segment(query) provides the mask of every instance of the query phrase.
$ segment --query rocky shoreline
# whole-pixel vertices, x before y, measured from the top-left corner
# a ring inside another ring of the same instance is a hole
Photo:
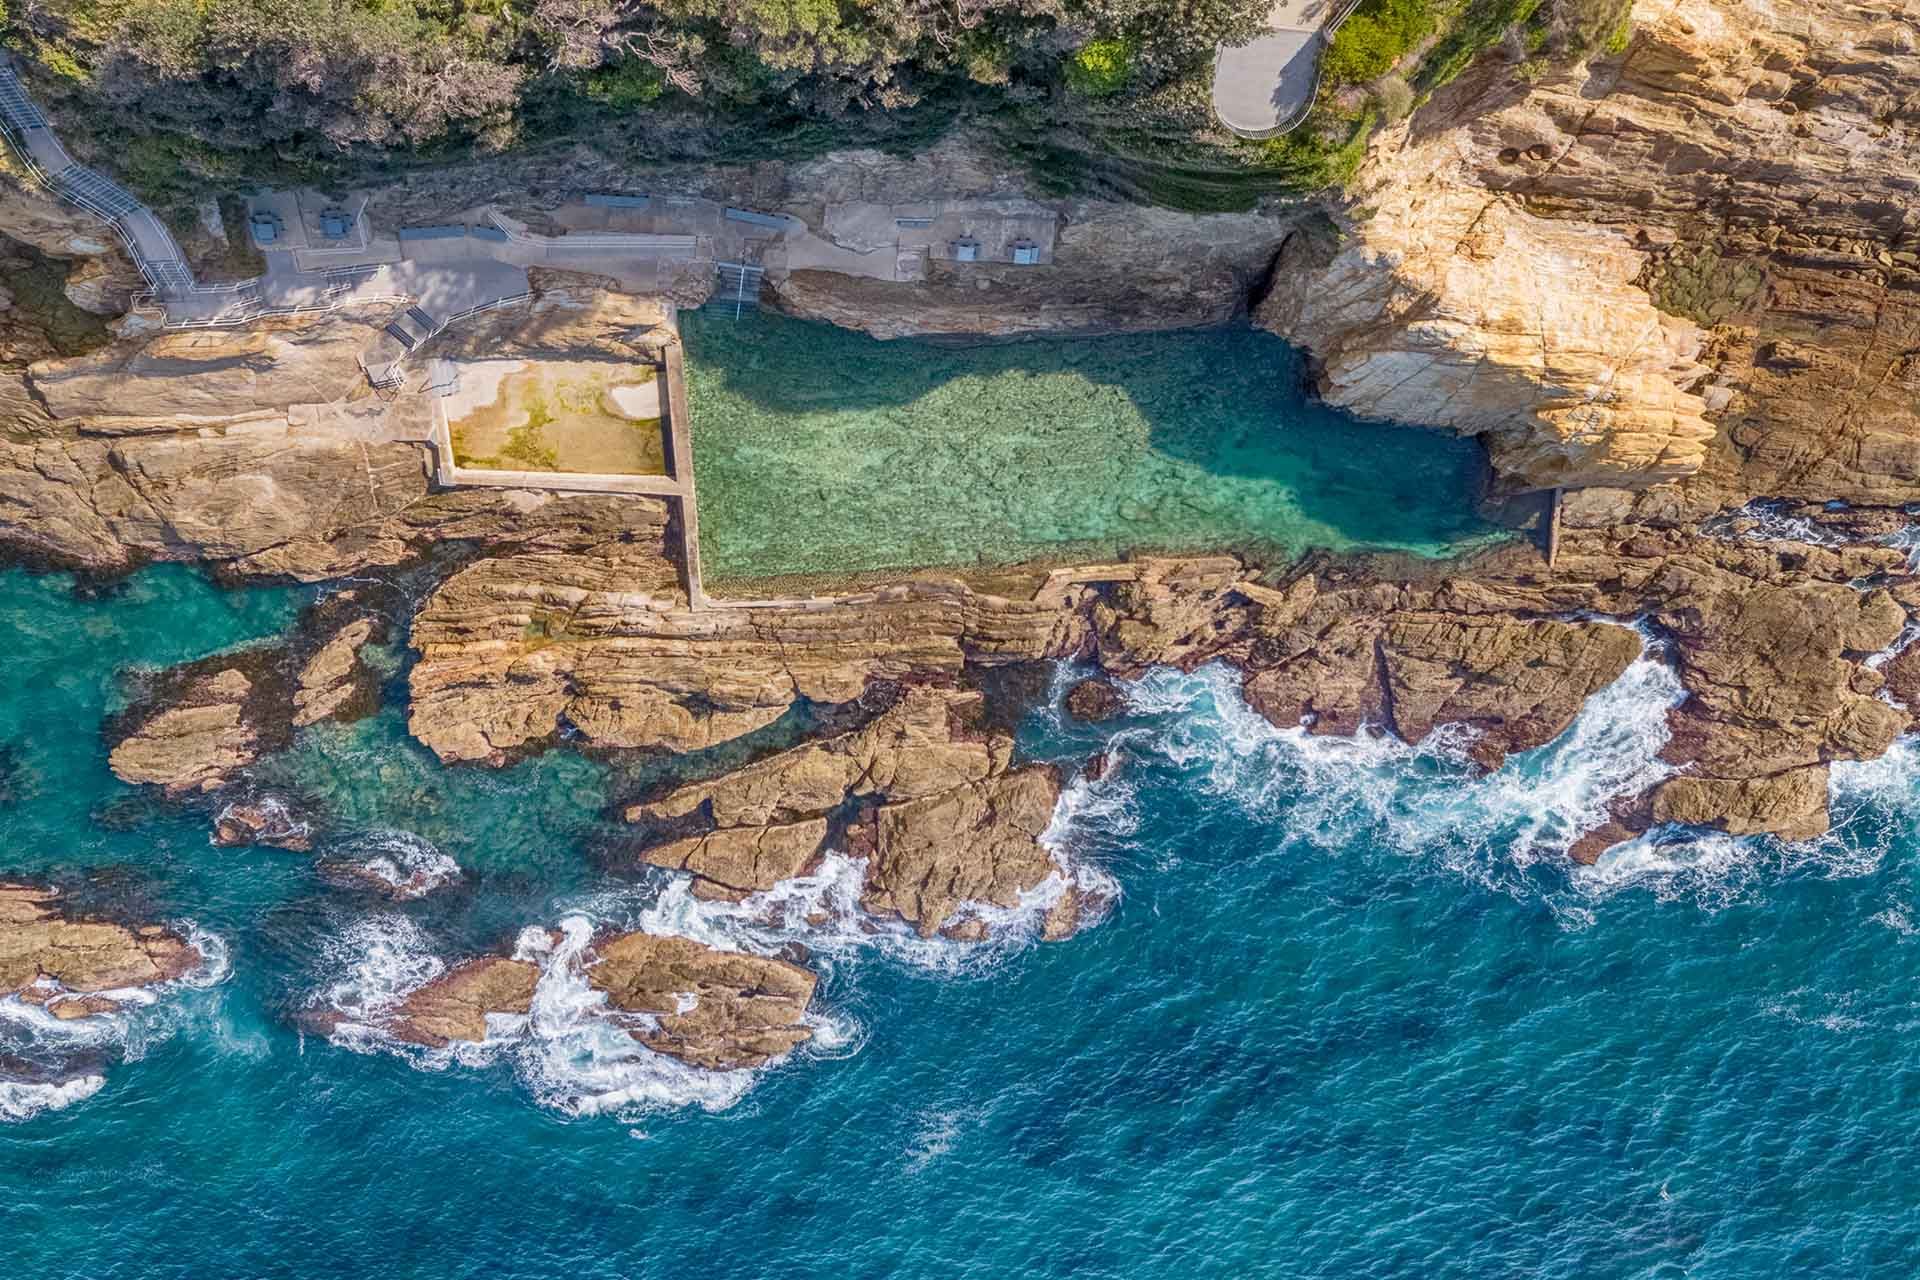
[[[1115,330],[1252,318],[1309,350],[1330,404],[1480,437],[1496,478],[1493,506],[1533,536],[1439,564],[1361,555],[1263,567],[1229,556],[1151,557],[1064,569],[912,573],[829,605],[691,606],[666,501],[551,491],[433,488],[423,399],[373,397],[353,358],[386,320],[377,308],[218,334],[148,333],[130,316],[102,352],[11,367],[0,378],[0,542],[23,561],[110,574],[160,559],[206,564],[230,579],[320,582],[415,568],[426,585],[406,620],[408,730],[447,765],[492,766],[557,746],[684,755],[749,740],[801,706],[827,709],[820,732],[727,771],[629,802],[630,862],[686,876],[699,897],[733,903],[817,869],[829,849],[863,860],[862,912],[925,936],[980,941],[982,909],[1042,904],[1040,936],[1066,937],[1107,909],[1043,842],[1064,779],[1025,761],[982,708],[995,676],[1026,664],[1074,660],[1127,680],[1158,666],[1230,665],[1249,705],[1275,725],[1320,734],[1456,735],[1481,770],[1553,740],[1655,640],[1685,693],[1668,714],[1667,776],[1568,848],[1582,863],[1663,823],[1798,841],[1826,831],[1829,765],[1878,757],[1912,725],[1920,586],[1895,535],[1920,497],[1920,260],[1893,84],[1920,74],[1914,51],[1838,0],[1815,0],[1799,34],[1747,0],[1642,0],[1627,50],[1533,84],[1482,66],[1376,143],[1351,192],[1315,207],[1213,220],[1077,202],[1053,271],[891,285],[802,271],[781,284],[791,310],[888,334]],[[156,672],[106,734],[121,779],[222,805],[221,842],[294,845],[309,833],[247,792],[249,769],[314,722],[363,714],[379,697],[363,653],[388,623],[343,591],[317,606],[285,642]],[[803,967],[630,933],[595,941],[594,982],[647,1045],[704,1067],[758,1065],[798,1045],[814,982]],[[592,279],[545,272],[532,305],[444,339],[498,354],[631,354],[665,312]],[[391,1034],[428,1046],[483,1038],[486,1014],[526,1014],[539,968],[496,956],[461,964],[396,1013]],[[896,162],[856,155],[783,174],[789,205],[882,180],[906,192],[938,183],[936,158]],[[20,191],[0,205],[0,231],[99,264],[71,216]],[[1754,497],[1800,503],[1785,535],[1737,519]],[[43,899],[17,899],[18,929],[56,930]],[[992,190],[1006,174],[956,164],[952,179]],[[1536,523],[1547,491],[1559,501],[1555,536]],[[663,993],[699,990],[691,1011]],[[97,292],[97,265],[71,285]]]
[[[130,997],[125,994],[180,980],[202,967],[206,958],[190,940],[163,926],[151,924],[131,926],[66,913],[56,890],[17,883],[0,883],[0,997],[16,997],[64,1021],[114,1012]]]

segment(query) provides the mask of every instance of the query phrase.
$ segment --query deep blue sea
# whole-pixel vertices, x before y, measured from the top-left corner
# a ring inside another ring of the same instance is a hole
[[[109,777],[99,722],[123,698],[122,669],[181,660],[282,629],[307,593],[217,589],[185,570],[152,569],[93,599],[59,576],[0,575],[0,622],[11,639],[0,672],[0,868],[66,883],[78,899],[197,928],[220,963],[141,1010],[65,1032],[0,1004],[0,1056],[63,1067],[72,1085],[10,1084],[0,1091],[0,1275],[23,1277],[1128,1277],[1908,1277],[1920,1255],[1920,753],[1905,742],[1886,761],[1838,769],[1835,835],[1804,847],[1665,834],[1576,872],[1561,850],[1610,792],[1649,778],[1676,683],[1655,653],[1636,665],[1560,740],[1476,781],[1444,740],[1416,751],[1382,739],[1309,741],[1252,717],[1225,671],[1155,675],[1129,688],[1128,717],[1095,729],[1038,709],[1023,730],[1026,752],[1070,765],[1110,748],[1118,765],[1102,783],[1071,787],[1052,837],[1122,888],[1112,916],[1067,943],[921,944],[890,935],[813,939],[823,972],[817,1046],[753,1077],[708,1078],[583,1032],[559,991],[538,1034],[461,1060],[300,1034],[302,1009],[376,1006],[453,958],[562,921],[640,924],[755,947],[779,940],[608,859],[612,767],[559,751],[501,772],[441,769],[405,737],[398,711],[307,733],[273,776],[338,815],[324,855],[459,867],[458,876],[420,901],[396,905],[328,883],[307,854],[209,847],[206,819],[138,794]]]

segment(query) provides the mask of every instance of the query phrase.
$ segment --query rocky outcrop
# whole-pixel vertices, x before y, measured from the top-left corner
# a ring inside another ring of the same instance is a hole
[[[1691,519],[1757,494],[1891,504],[1920,496],[1909,351],[1920,328],[1920,259],[1914,258],[1909,131],[1897,106],[1920,68],[1910,29],[1869,8],[1828,0],[1785,8],[1752,0],[1639,0],[1627,51],[1526,84],[1493,56],[1380,141],[1331,229],[1290,239],[1258,319],[1315,352],[1327,398],[1362,413],[1483,434],[1505,490],[1600,485],[1637,490],[1683,476],[1683,486],[1616,498],[1598,525],[1631,510],[1645,519]]]
[[[810,970],[784,960],[717,950],[685,938],[630,932],[596,943],[586,971],[590,985],[606,994],[611,1009],[638,1017],[629,1033],[648,1048],[708,1070],[732,1070],[762,1066],[805,1042],[813,1034],[804,1019],[818,979]]]
[[[1563,733],[1589,696],[1615,679],[1642,649],[1628,622],[1646,616],[1670,644],[1687,698],[1674,712],[1669,758],[1686,769],[1666,803],[1698,821],[1803,834],[1821,817],[1757,799],[1769,791],[1798,796],[1829,761],[1877,756],[1908,718],[1875,695],[1882,678],[1863,659],[1893,642],[1906,618],[1904,554],[1889,547],[1737,542],[1629,524],[1565,530],[1553,572],[1531,547],[1514,544],[1456,563],[1417,568],[1400,562],[1315,561],[1272,578],[1229,558],[1155,559],[1034,576],[1019,593],[1006,578],[992,595],[931,574],[826,610],[741,609],[690,615],[641,544],[481,559],[446,583],[415,620],[414,731],[446,759],[493,759],[551,738],[563,723],[591,743],[685,748],[720,742],[774,722],[797,697],[847,704],[883,681],[951,682],[971,670],[1036,658],[1086,656],[1117,675],[1224,659],[1243,670],[1248,701],[1278,724],[1343,735],[1370,723],[1416,743],[1443,725],[1465,725],[1471,756],[1485,768]],[[807,866],[851,763],[817,744],[749,768],[737,799],[722,781],[641,816],[662,825],[660,860],[702,876],[709,891],[736,894]],[[737,805],[737,820],[666,829],[688,815]],[[954,823],[1018,808],[979,795]]]
[[[359,651],[375,636],[378,620],[362,615],[343,624],[323,641],[315,653],[301,666],[295,677],[292,723],[297,727],[369,708],[377,697],[372,674],[361,660]]]
[[[0,439],[0,537],[17,553],[46,562],[98,571],[120,571],[152,559],[207,560],[240,571],[318,579],[373,565],[397,564],[412,553],[407,509],[427,503],[427,474],[420,447],[300,431],[280,418],[263,417],[224,425],[218,431],[105,438],[50,431],[25,439]]]
[[[1035,658],[1072,652],[1085,637],[1082,623],[1052,604],[985,596],[939,574],[878,592],[854,605],[821,610],[766,608],[691,611],[662,541],[665,519],[636,504],[623,541],[582,529],[582,542],[599,544],[481,560],[443,583],[416,616],[411,639],[421,658],[411,672],[410,730],[444,760],[504,760],[510,752],[548,740],[564,725],[593,745],[689,750],[724,742],[772,724],[799,698],[832,705],[853,701],[875,680],[955,678],[971,655]]]
[[[1255,672],[1246,683],[1249,701],[1277,725],[1306,724],[1317,733],[1352,733],[1363,723],[1387,726],[1408,743],[1419,743],[1441,725],[1464,725],[1474,731],[1470,754],[1484,767],[1497,768],[1509,753],[1542,745],[1566,730],[1589,696],[1616,680],[1643,647],[1639,637],[1623,625],[1501,615],[1463,617],[1446,612],[1399,606],[1369,616],[1364,604],[1336,591],[1330,601],[1289,624],[1287,607],[1261,616],[1262,641],[1280,660]]]
[[[1699,360],[1706,338],[1696,324],[1661,313],[1634,283],[1649,259],[1620,232],[1539,218],[1506,196],[1434,179],[1424,183],[1394,182],[1376,195],[1368,217],[1324,253],[1311,231],[1293,236],[1276,266],[1273,289],[1255,313],[1259,323],[1313,350],[1323,397],[1364,417],[1424,424],[1484,436],[1501,491],[1516,492],[1560,486],[1644,486],[1698,471],[1714,432],[1696,387],[1708,370]],[[1422,155],[1405,163],[1431,167],[1435,159]]]
[[[163,705],[143,715],[138,712],[122,719],[123,731],[109,731],[117,738],[108,757],[111,769],[123,782],[159,785],[171,794],[216,790],[257,759],[261,749],[260,709],[254,681],[238,667],[221,666],[216,670],[195,674],[175,682]]]
[[[1124,700],[1119,691],[1110,681],[1094,678],[1077,681],[1068,691],[1064,700],[1064,709],[1071,718],[1084,723],[1097,723],[1113,718],[1124,710]]]
[[[1038,839],[1050,824],[1060,792],[1059,776],[1050,766],[1030,766],[912,800],[881,805],[850,832],[850,849],[869,858],[867,881],[861,896],[862,909],[877,915],[898,915],[925,937],[945,930],[958,937],[970,936],[964,909],[974,903],[1010,909],[1060,871]],[[1062,897],[1079,899],[1079,889],[1066,885]],[[1054,939],[1067,933],[1057,926],[1046,931]],[[1063,911],[1078,919],[1078,905]]]
[[[295,730],[327,718],[349,718],[370,711],[377,702],[375,680],[359,659],[359,650],[379,632],[380,620],[364,613],[353,594],[342,592],[310,606],[285,642],[256,646],[132,677],[136,695],[129,707],[106,723],[110,767],[124,782],[158,785],[174,796],[212,791],[230,783],[263,755],[288,745]],[[218,834],[233,843],[280,842],[285,808],[237,802],[224,811]]]
[[[104,993],[150,987],[185,977],[203,965],[203,956],[188,940],[156,924],[135,927],[69,916],[61,911],[57,892],[15,883],[0,883],[0,993],[45,1006],[55,1016],[64,1019],[111,1011],[119,1002]]]
[[[37,396],[56,420],[79,420],[116,432],[178,428],[200,421],[215,422],[256,413],[284,413],[297,404],[331,404],[366,386],[357,358],[379,332],[389,308],[345,311],[290,325],[256,325],[234,329],[157,333],[74,359],[39,362],[28,372]]]
[[[732,1070],[762,1066],[807,1040],[812,1034],[804,1019],[818,979],[809,970],[787,961],[716,949],[688,939],[633,932],[598,938],[581,960],[588,984],[605,995],[607,1014],[649,1049],[709,1070]],[[528,1015],[543,969],[532,961],[490,955],[466,961],[412,993],[380,1022],[381,1028],[396,1039],[433,1048],[486,1040],[488,1016]]]
[[[981,694],[948,688],[910,686],[879,691],[885,707],[865,726],[790,749],[716,779],[679,788],[659,799],[627,807],[626,820],[674,837],[641,850],[645,862],[694,873],[697,894],[738,899],[804,873],[816,863],[830,841],[867,861],[862,907],[873,914],[904,919],[925,935],[962,928],[966,909],[977,903],[1012,909],[1061,870],[1038,839],[1050,824],[1059,793],[1059,777],[1050,767],[1011,767],[1012,738],[980,730]],[[1093,904],[1075,903],[1072,918],[1091,917]],[[1078,898],[1082,891],[1067,885],[1063,894]]]
[[[18,169],[11,148],[0,161],[0,236],[29,245],[48,257],[75,262],[66,284],[67,295],[79,308],[102,315],[117,315],[145,285],[131,261],[125,256],[112,232],[93,216],[62,201]]]
[[[527,1015],[541,971],[536,964],[504,957],[484,957],[459,964],[440,977],[411,993],[391,1016],[385,1028],[398,1039],[432,1048],[442,1048],[455,1041],[479,1042],[485,1039],[487,1015]]]
[[[389,308],[364,308],[314,319],[275,322],[238,330],[135,334],[89,356],[35,363],[22,374],[0,374],[0,542],[22,558],[60,566],[114,573],[153,559],[215,562],[227,576],[283,576],[313,581],[411,560],[439,541],[516,545],[539,538],[549,519],[564,524],[572,507],[605,499],[499,490],[430,493],[427,450],[433,411],[424,393],[409,392],[389,401],[371,394],[359,358],[379,352]],[[437,339],[436,352],[504,357],[548,354],[629,359],[649,353],[671,335],[660,301],[617,294],[555,277],[529,306],[492,313]]]
[[[288,802],[278,796],[260,795],[237,799],[224,805],[216,815],[210,841],[215,847],[229,848],[267,846],[298,852],[310,852],[314,846],[310,823],[297,816]]]

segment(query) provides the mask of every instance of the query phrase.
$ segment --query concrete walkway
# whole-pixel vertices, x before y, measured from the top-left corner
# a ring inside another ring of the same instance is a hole
[[[1214,114],[1231,132],[1247,138],[1266,138],[1285,132],[1303,120],[1317,92],[1319,60],[1331,31],[1353,6],[1343,0],[1275,0],[1268,16],[1268,32],[1243,46],[1222,46],[1217,52],[1212,95]]]
[[[71,156],[26,94],[9,59],[0,59],[0,129],[15,145],[37,177],[60,196],[108,223],[122,240],[147,284],[163,297],[193,290],[195,283],[179,245],[164,223],[147,207],[111,179],[79,163]]]

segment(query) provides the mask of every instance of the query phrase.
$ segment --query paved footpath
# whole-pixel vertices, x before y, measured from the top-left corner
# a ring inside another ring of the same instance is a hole
[[[1322,31],[1336,12],[1337,0],[1275,0],[1268,17],[1268,32],[1245,45],[1218,49],[1212,93],[1214,113],[1227,128],[1242,136],[1258,138],[1276,135],[1298,123],[1312,102],[1318,83],[1318,63],[1325,44]]]

